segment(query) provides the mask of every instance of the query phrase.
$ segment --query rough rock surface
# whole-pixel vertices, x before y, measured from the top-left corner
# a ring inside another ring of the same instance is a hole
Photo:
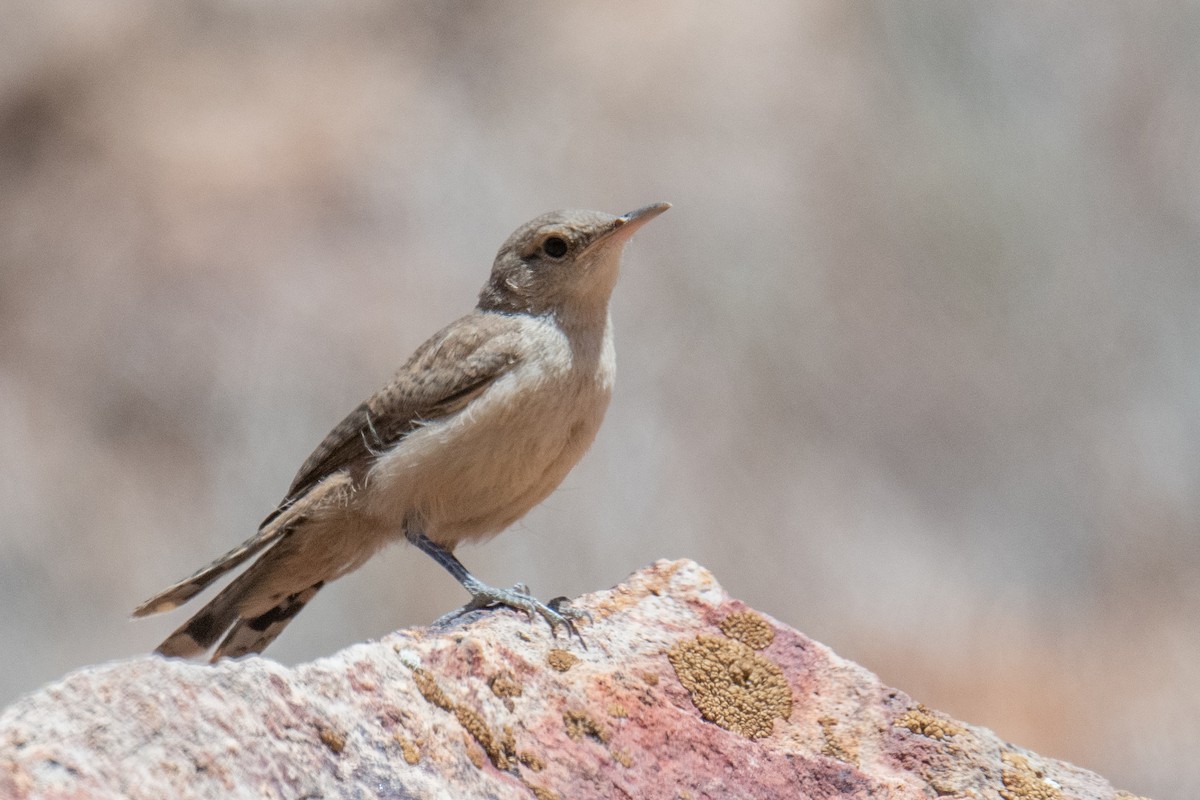
[[[482,613],[445,629],[409,629],[293,669],[256,657],[209,666],[150,657],[84,669],[12,705],[0,717],[0,798],[564,798],[713,798],[979,798],[1011,800],[1130,797],[1091,772],[1009,745],[990,732],[933,712],[807,637],[729,598],[709,573],[691,561],[662,562],[635,574],[624,585],[580,599],[595,621],[583,626],[587,650],[510,611]]]

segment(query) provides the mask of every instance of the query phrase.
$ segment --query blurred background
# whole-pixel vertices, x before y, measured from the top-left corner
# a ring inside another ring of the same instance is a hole
[[[0,706],[79,666],[146,653],[185,617],[182,612],[131,624],[134,605],[246,537],[279,499],[308,451],[428,335],[472,306],[499,244],[520,222],[559,206],[623,211],[664,199],[676,207],[634,239],[613,302],[620,368],[616,396],[596,445],[559,491],[505,536],[459,553],[479,576],[500,586],[526,580],[542,598],[606,588],[657,557],[690,557],[709,567],[732,594],[828,644],[923,702],[1161,800],[1200,795],[1200,236],[1200,8],[1149,4],[767,2],[763,4],[472,2],[6,2],[0,36]],[[399,546],[323,592],[268,653],[290,664],[430,619],[466,601],[460,587],[429,559]]]

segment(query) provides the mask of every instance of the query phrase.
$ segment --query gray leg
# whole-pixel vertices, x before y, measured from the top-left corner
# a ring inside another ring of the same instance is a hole
[[[584,642],[572,620],[591,617],[587,612],[574,610],[565,605],[566,598],[556,598],[547,605],[534,598],[522,583],[510,589],[500,589],[486,585],[473,576],[459,560],[447,549],[430,540],[423,532],[412,527],[407,527],[405,533],[407,540],[432,558],[452,575],[471,595],[471,600],[463,607],[434,621],[435,626],[443,624],[472,611],[499,606],[506,606],[523,611],[532,619],[535,613],[546,620],[555,635],[559,625]]]

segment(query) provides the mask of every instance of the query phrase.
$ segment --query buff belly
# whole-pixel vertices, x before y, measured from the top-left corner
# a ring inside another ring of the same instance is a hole
[[[417,525],[431,540],[450,548],[464,541],[484,539],[505,529],[551,493],[578,461],[594,439],[610,397],[608,383],[595,377],[530,375],[517,371],[498,380],[462,412],[418,429],[377,460],[355,505],[380,528],[401,534],[405,525]]]

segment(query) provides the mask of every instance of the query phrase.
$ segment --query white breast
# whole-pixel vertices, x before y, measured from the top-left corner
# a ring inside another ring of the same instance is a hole
[[[595,326],[593,340],[574,335],[574,344],[550,319],[528,318],[518,339],[523,358],[513,370],[498,379],[462,411],[414,431],[378,460],[368,477],[359,509],[396,535],[406,520],[420,525],[429,538],[446,546],[494,535],[517,520],[554,490],[594,440],[611,395],[615,364],[609,324]]]

